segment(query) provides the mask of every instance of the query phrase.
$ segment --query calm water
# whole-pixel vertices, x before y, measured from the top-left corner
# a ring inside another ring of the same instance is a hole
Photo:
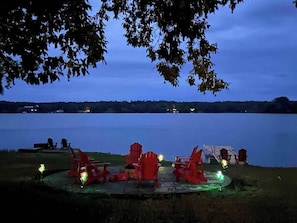
[[[164,114],[0,114],[0,149],[7,149],[32,148],[34,143],[46,143],[49,136],[60,146],[61,138],[66,138],[72,147],[79,148],[85,151],[91,151],[108,152],[118,154],[125,154],[129,152],[129,145],[137,141],[141,143],[144,151],[152,150],[157,153],[162,153],[166,160],[173,160],[175,155],[188,155],[197,144],[201,149],[205,145],[221,145],[232,146],[237,150],[244,146],[248,152],[248,160],[249,164],[264,166],[297,167],[297,115],[269,114]]]

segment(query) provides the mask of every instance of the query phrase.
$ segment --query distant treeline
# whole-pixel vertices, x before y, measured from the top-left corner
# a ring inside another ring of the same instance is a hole
[[[55,102],[45,103],[23,102],[18,102],[0,101],[0,113],[76,113],[297,113],[297,101],[291,101],[286,97],[279,97],[269,101],[242,101],[206,102],[187,102],[165,101],[164,100],[158,101],[129,101],[131,102],[123,101],[110,101],[88,102]]]

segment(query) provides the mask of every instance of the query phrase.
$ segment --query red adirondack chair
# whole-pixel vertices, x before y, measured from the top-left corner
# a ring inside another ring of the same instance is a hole
[[[99,169],[98,166],[97,166],[93,164],[86,164],[85,166],[81,167],[79,171],[79,175],[76,179],[77,184],[78,183],[81,183],[82,185],[86,185],[94,182],[100,179],[101,177],[103,180],[103,182],[106,182],[107,175],[109,174],[109,171],[106,170],[106,168],[102,169]]]
[[[80,159],[83,166],[83,167],[80,168],[79,175],[79,176],[81,182],[82,173],[86,172],[88,174],[88,178],[86,182],[84,182],[84,185],[88,184],[99,179],[99,178],[103,178],[103,182],[106,182],[107,175],[110,173],[107,169],[107,166],[111,163],[106,162],[102,162],[95,160],[91,160],[89,156],[84,152],[80,150],[79,149]]]
[[[176,182],[180,182],[180,177],[188,181],[193,183],[198,184],[201,182],[207,182],[207,178],[204,175],[204,168],[203,163],[201,157],[203,150],[195,151],[198,147],[195,147],[189,160],[184,162],[180,162],[178,161],[174,162],[174,168],[173,173],[175,174],[176,178]]]
[[[130,145],[130,152],[131,153],[124,155],[125,161],[127,165],[132,165],[136,163],[138,163],[140,157],[142,153],[142,145],[140,143],[136,142]]]
[[[224,159],[225,160],[229,163],[230,163],[231,155],[228,154],[228,150],[224,148],[223,147],[220,151],[220,153],[219,157],[222,161]]]
[[[146,180],[147,181],[154,181],[154,186],[159,187],[160,185],[158,179],[158,172],[159,168],[158,155],[151,151],[149,151],[143,154],[142,154],[137,165],[134,164],[137,181],[138,186],[141,186],[142,182],[142,181]]]
[[[236,157],[236,163],[239,164],[247,164],[247,153],[246,149],[242,148],[240,150],[239,148],[238,155]]]
[[[99,162],[100,161],[97,161],[93,158],[89,157],[86,159],[85,157],[83,161],[81,158],[81,156],[80,149],[75,149],[69,146],[70,147],[68,147],[71,153],[71,157],[70,170],[69,170],[67,175],[71,177],[78,176],[79,176],[79,169],[85,165],[85,163],[89,163],[90,162],[95,164]],[[90,161],[87,161],[88,160]]]
[[[85,180],[84,185],[86,185],[99,179],[99,178],[103,178],[104,183],[105,182],[108,174],[109,174],[107,167],[110,163],[106,162],[102,162],[98,161],[93,158],[90,157],[84,152],[79,149],[74,149],[70,147],[69,148],[71,152],[71,165],[67,175],[71,177],[76,177],[76,182],[80,182],[85,179],[82,175],[86,176],[87,174],[88,178]]]
[[[80,160],[82,163],[82,165],[91,164],[93,164],[97,166],[103,165],[101,164],[103,163],[99,161],[94,159],[94,158],[89,156],[84,152],[80,150],[78,150],[79,154]]]

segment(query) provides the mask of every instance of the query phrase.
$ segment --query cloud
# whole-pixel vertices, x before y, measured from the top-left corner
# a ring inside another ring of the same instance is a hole
[[[290,1],[285,2],[276,0],[267,1],[261,0],[255,1],[246,1],[238,6],[232,15],[229,8],[220,9],[216,14],[211,16],[209,21],[212,26],[208,34],[210,39],[218,44],[219,51],[214,57],[215,68],[219,76],[230,83],[231,95],[227,98],[235,98],[261,100],[270,100],[281,95],[286,95],[292,100],[296,100],[297,96],[293,89],[297,87],[295,76],[297,69],[295,63],[295,57],[297,46],[295,39],[297,39],[297,28],[294,24],[297,22],[296,13],[296,9]]]
[[[108,43],[108,52],[106,56],[107,66],[99,63],[96,69],[90,69],[89,74],[83,77],[73,78],[68,81],[66,77],[62,78],[60,82],[54,83],[49,85],[31,86],[18,81],[12,89],[6,90],[0,100],[19,101],[34,101],[38,102],[49,101],[102,101],[159,100],[194,101],[245,101],[249,100],[270,101],[279,96],[286,96],[291,100],[297,100],[297,83],[296,79],[297,69],[296,63],[297,41],[297,10],[291,1],[273,0],[247,0],[237,6],[233,14],[228,7],[224,7],[209,17],[210,28],[207,32],[207,37],[211,43],[217,43],[219,50],[212,57],[218,77],[230,83],[230,89],[220,92],[215,96],[210,93],[203,94],[197,91],[196,87],[190,87],[186,82],[189,69],[188,64],[184,68],[179,83],[179,87],[174,87],[169,83],[165,82],[156,70],[155,66],[146,55],[145,49],[128,47],[123,36],[124,32],[120,21],[109,20],[106,31]],[[94,0],[90,3],[95,4]]]

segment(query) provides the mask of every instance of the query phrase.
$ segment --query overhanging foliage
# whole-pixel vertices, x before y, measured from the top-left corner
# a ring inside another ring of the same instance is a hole
[[[224,89],[228,89],[228,83],[217,77],[211,57],[218,50],[216,43],[211,43],[206,39],[205,32],[210,26],[207,21],[208,15],[215,12],[222,6],[228,5],[232,13],[237,4],[244,0],[111,0],[101,0],[101,7],[95,15],[91,14],[91,6],[87,0],[54,0],[50,1],[42,0],[9,0],[1,3],[0,14],[0,93],[4,92],[4,87],[8,89],[14,85],[16,80],[20,80],[32,85],[53,83],[65,75],[69,78],[88,74],[88,67],[96,67],[98,62],[106,63],[104,56],[107,51],[105,29],[107,21],[111,19],[121,19],[128,45],[135,47],[145,47],[149,60],[156,63],[156,68],[165,81],[169,82],[174,86],[178,86],[182,68],[187,63],[191,63],[191,68],[188,72],[187,81],[190,86],[196,86],[198,91],[203,92],[209,91],[214,94]]]

